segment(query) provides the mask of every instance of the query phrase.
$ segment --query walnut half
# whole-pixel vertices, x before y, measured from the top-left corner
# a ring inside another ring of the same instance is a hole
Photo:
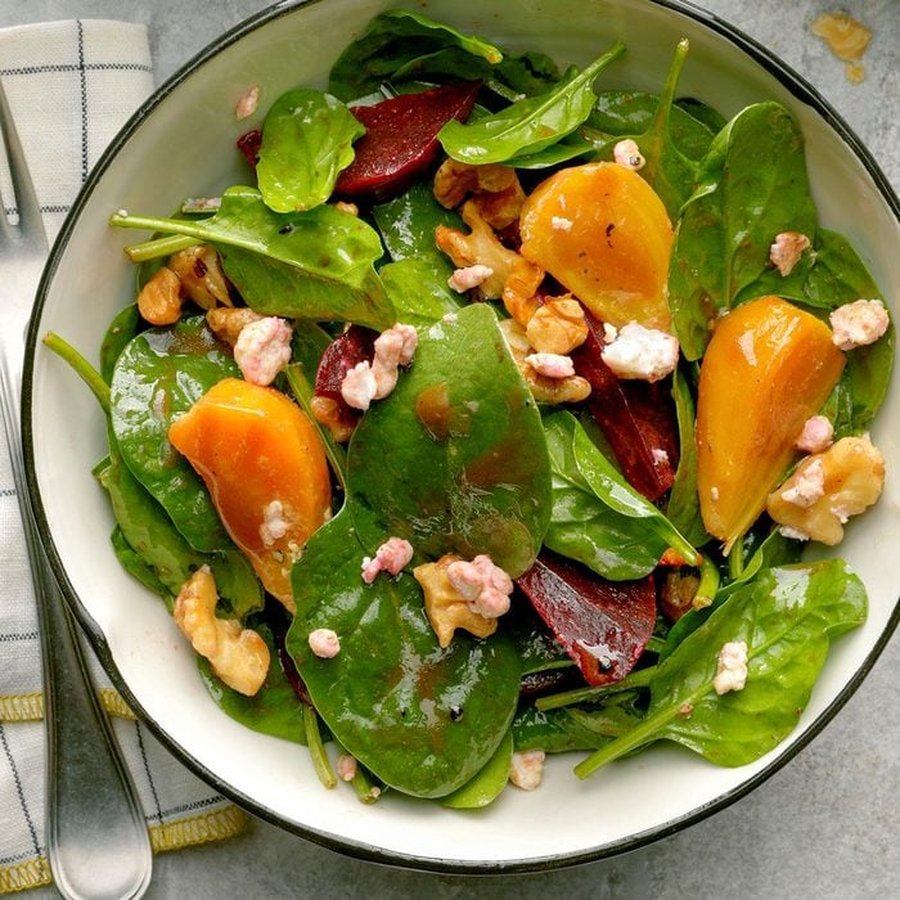
[[[843,526],[851,516],[861,513],[877,501],[883,489],[885,470],[884,458],[867,436],[843,438],[824,451],[804,457],[790,477],[767,498],[767,510],[772,519],[782,527],[784,533],[800,539],[812,539],[831,546],[838,544],[843,538]],[[809,487],[814,481],[816,490]]]

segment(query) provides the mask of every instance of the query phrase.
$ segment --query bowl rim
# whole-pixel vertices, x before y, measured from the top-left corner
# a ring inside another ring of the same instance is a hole
[[[66,602],[86,634],[92,648],[111,681],[138,718],[180,763],[225,797],[265,821],[326,848],[365,861],[436,873],[481,875],[544,872],[610,858],[640,848],[670,836],[722,810],[741,799],[785,766],[822,731],[862,684],[900,624],[900,597],[873,647],[835,698],[798,737],[761,770],[711,801],[650,829],[586,850],[522,859],[490,860],[455,860],[415,855],[386,849],[285,820],[275,811],[227,783],[185,751],[141,705],[118,670],[105,634],[82,602],[69,578],[53,539],[39,489],[34,454],[34,435],[31,425],[35,358],[39,344],[40,321],[51,283],[86,202],[119,151],[160,103],[208,60],[253,31],[281,17],[328,0],[281,0],[246,18],[210,42],[155,89],[125,123],[100,156],[79,191],[54,242],[40,280],[27,333],[22,388],[22,435],[28,488],[41,540]],[[793,97],[811,107],[850,149],[872,179],[879,193],[900,224],[900,199],[874,157],[846,121],[811,83],[749,34],[719,16],[686,0],[643,0],[647,4],[681,14],[726,40],[773,76]]]

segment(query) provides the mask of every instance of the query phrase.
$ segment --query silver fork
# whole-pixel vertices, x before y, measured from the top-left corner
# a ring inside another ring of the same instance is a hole
[[[18,225],[11,224],[0,206],[0,338],[0,406],[29,556],[37,612],[43,661],[44,712],[47,743],[46,770],[46,843],[50,868],[57,890],[67,898],[139,898],[150,883],[152,857],[148,833],[137,795],[106,716],[91,685],[73,621],[40,544],[26,483],[20,431],[20,391],[24,353],[24,333],[48,247],[40,212],[3,87],[0,82],[0,123],[19,214]]]

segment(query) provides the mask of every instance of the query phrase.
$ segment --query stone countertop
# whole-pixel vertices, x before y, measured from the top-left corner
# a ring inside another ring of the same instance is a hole
[[[900,638],[894,637],[867,679],[832,723],[798,756],[748,796],[698,824],[626,856],[567,870],[525,876],[487,877],[438,876],[394,869],[346,858],[255,819],[247,834],[230,842],[157,857],[149,897],[238,898],[309,896],[323,898],[388,897],[415,898],[429,894],[437,898],[514,896],[526,900],[546,897],[651,897],[655,898],[784,897],[856,898],[893,895],[900,872],[900,753],[900,705],[896,701],[894,680],[900,668]],[[896,190],[900,190],[900,4],[892,0],[842,0],[841,4],[812,0],[756,0],[705,0],[697,4],[744,30],[796,69],[834,106],[867,145]],[[257,0],[1,0],[0,27],[33,21],[73,18],[117,18],[147,23],[158,83],[224,30],[267,5]],[[842,65],[808,29],[818,13],[841,7],[873,29],[874,37],[865,58],[867,78],[856,87],[847,81]],[[37,890],[26,895],[35,899],[56,896],[52,890]]]

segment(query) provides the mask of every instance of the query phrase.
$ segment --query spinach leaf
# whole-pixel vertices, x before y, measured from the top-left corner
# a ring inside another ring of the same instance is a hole
[[[346,47],[332,68],[329,77],[329,91],[341,100],[348,101],[376,90],[385,81],[389,81],[398,70],[406,70],[406,77],[416,77],[434,70],[426,61],[429,56],[451,48],[457,48],[475,60],[482,59],[491,64],[500,62],[504,55],[497,47],[477,37],[465,35],[420,13],[404,10],[394,9],[385,11],[372,19],[361,36]]]
[[[137,335],[144,326],[137,307],[137,303],[132,303],[121,310],[116,314],[108,327],[101,344],[100,353],[100,372],[102,379],[108,383],[112,380],[115,364],[121,352],[131,339]]]
[[[550,515],[550,468],[540,414],[498,328],[494,312],[484,303],[463,308],[421,333],[414,363],[388,398],[373,405],[356,428],[348,451],[348,479],[356,510],[363,508],[377,514],[375,535],[362,517],[357,523],[360,539],[374,550],[384,533],[407,538],[423,556],[434,558],[453,551],[467,558],[485,552],[514,578],[530,567],[540,548]]]
[[[790,113],[777,102],[763,102],[745,108],[718,134],[700,166],[698,186],[684,206],[676,232],[669,273],[669,296],[674,325],[686,358],[693,361],[702,355],[709,337],[709,325],[716,315],[731,308],[743,289],[760,277],[769,265],[769,248],[777,233],[794,230],[814,237],[817,215],[808,187],[802,132]]]
[[[676,741],[718,765],[735,766],[749,763],[771,750],[794,729],[825,661],[831,639],[863,623],[868,603],[862,582],[838,559],[765,570],[754,580],[738,589],[659,665],[650,683],[651,699],[646,718],[632,729],[579,764],[574,771],[584,778],[606,763],[634,749],[660,739]],[[713,687],[720,647],[730,641],[745,641],[748,647],[748,678],[743,690],[718,696]]]
[[[636,91],[617,90],[601,92],[598,96],[596,105],[586,124],[595,146],[602,151],[610,152],[614,144],[625,137],[633,137],[646,134],[652,126],[660,103],[660,97],[655,94]],[[690,114],[681,107],[681,100],[676,100],[670,111],[669,128],[673,144],[686,159],[699,162],[706,153],[718,129],[713,130]]]
[[[248,560],[233,547],[224,553],[202,554],[193,549],[175,527],[165,511],[134,477],[122,460],[114,435],[109,433],[109,456],[94,469],[95,477],[108,494],[117,526],[114,544],[118,557],[128,563],[127,570],[162,597],[171,613],[174,598],[193,571],[205,564],[209,565],[215,578],[218,592],[229,614],[240,619],[263,606],[262,588]],[[137,559],[133,559],[118,539],[118,534]]]
[[[270,666],[264,682],[255,696],[247,696],[236,691],[224,684],[213,671],[209,661],[198,655],[198,666],[206,688],[219,707],[231,718],[243,725],[258,732],[302,744],[306,744],[302,705],[279,664],[277,651],[271,630],[267,625],[254,623],[253,627],[265,641],[270,653]]]
[[[518,658],[511,641],[499,634],[481,642],[459,632],[447,649],[441,649],[423,610],[421,589],[410,573],[391,578],[382,575],[370,586],[360,578],[360,560],[367,551],[361,543],[349,505],[312,536],[292,573],[297,612],[287,636],[287,645],[316,708],[338,741],[383,782],[413,796],[443,797],[470,781],[487,762],[505,737],[516,705],[520,673]],[[335,629],[341,640],[341,652],[332,659],[319,659],[309,650],[308,635],[319,626]]]
[[[513,721],[512,730],[516,752],[538,749],[550,753],[598,749],[629,730],[640,720],[628,707],[635,694],[620,695],[597,710],[585,710],[574,708],[560,708],[545,710],[529,705],[520,706]]]
[[[694,433],[695,427],[695,403],[688,380],[680,367],[673,375],[672,393],[675,404],[679,438],[679,463],[669,497],[666,513],[673,526],[695,546],[702,546],[709,538],[701,518],[697,482],[697,451]]]
[[[120,354],[112,377],[110,419],[113,433],[124,462],[137,479],[162,506],[180,532],[195,549],[207,552],[232,547],[204,483],[187,461],[168,442],[168,429],[174,418],[186,412],[208,389],[225,377],[239,375],[230,351],[217,340],[201,316],[185,319],[171,327],[146,330],[131,340]]]
[[[118,524],[114,528],[110,537],[114,552],[123,569],[135,578],[149,590],[163,599],[169,608],[172,604],[171,592],[159,579],[152,569],[127,541],[121,528]]]
[[[626,47],[617,41],[608,51],[580,72],[575,66],[570,68],[559,84],[542,94],[519,100],[496,113],[485,116],[469,124],[463,124],[455,120],[447,123],[437,135],[446,153],[458,161],[476,164],[507,162],[519,155],[534,154],[554,144],[573,131],[587,119],[596,100],[593,85],[600,72],[623,53]]]
[[[687,56],[689,45],[687,39],[682,39],[677,46],[661,97],[655,105],[652,117],[645,130],[628,135],[636,141],[646,161],[639,174],[651,185],[664,204],[670,216],[675,218],[684,203],[692,193],[698,176],[698,165],[694,158],[684,154],[674,140],[670,122],[678,115],[674,106],[675,94],[679,77]],[[610,154],[613,146],[621,137],[616,137],[597,148]],[[686,120],[691,121],[694,133],[702,127],[683,113],[679,118],[683,128]]]
[[[675,106],[684,111],[707,128],[712,135],[717,134],[727,123],[725,117],[716,109],[702,100],[692,97],[680,97],[675,102]]]
[[[649,529],[642,519],[624,514],[600,498],[579,470],[574,447],[576,433],[581,427],[569,412],[557,412],[545,417],[544,424],[551,464],[553,504],[550,523],[544,542],[549,549],[581,562],[602,576],[611,580],[628,580],[642,578],[654,569],[670,543]]]
[[[463,301],[460,295],[450,289],[446,278],[441,278],[430,261],[413,258],[406,258],[383,266],[379,273],[385,290],[396,313],[399,321],[416,326],[430,325],[445,315],[453,313],[461,308]]]
[[[256,173],[263,200],[270,209],[283,213],[310,209],[323,203],[331,196],[339,173],[351,163],[354,157],[352,143],[366,132],[362,124],[336,97],[311,89],[299,89],[284,93],[274,103],[265,117]]]
[[[204,220],[193,221],[114,214],[110,220],[112,225],[186,235],[215,245],[221,256],[225,273],[249,306],[266,315],[354,322],[378,329],[388,327],[397,319],[373,266],[384,252],[377,232],[358,217],[325,204],[303,212],[277,214],[267,207],[257,189],[238,186],[226,189],[218,213]]]
[[[467,809],[482,808],[488,805],[501,794],[508,782],[513,749],[512,732],[508,732],[493,755],[473,779],[440,801],[443,806],[456,809]]]
[[[420,259],[434,266],[441,276],[448,277],[453,273],[454,267],[448,256],[438,248],[435,242],[435,231],[440,224],[460,231],[464,226],[458,213],[444,208],[436,200],[429,184],[417,183],[398,197],[387,202],[373,207],[372,214],[385,246],[392,260]]]

